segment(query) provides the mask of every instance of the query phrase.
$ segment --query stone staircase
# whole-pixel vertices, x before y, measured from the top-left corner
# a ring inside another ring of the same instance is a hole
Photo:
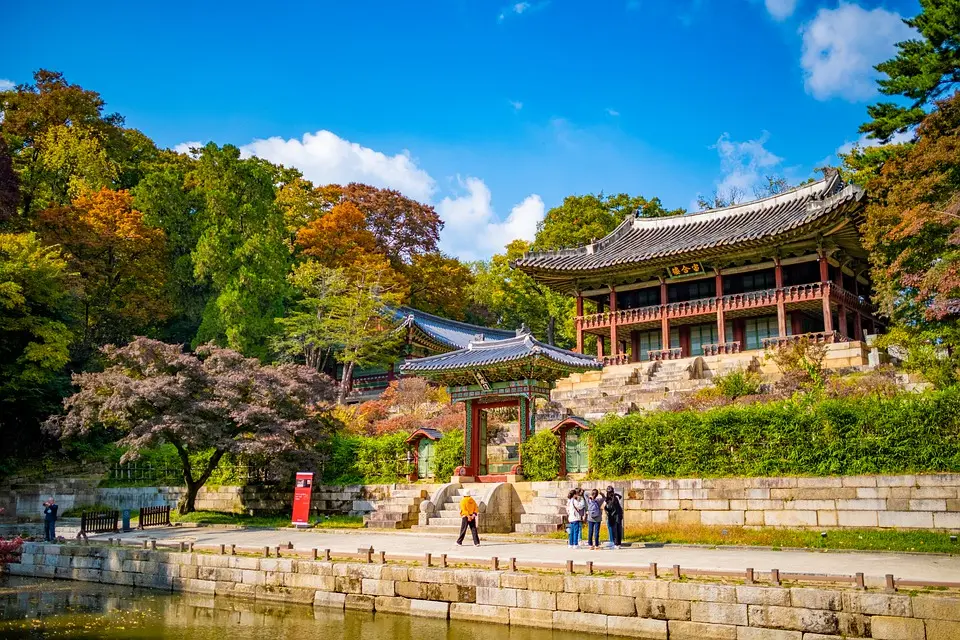
[[[669,361],[636,363],[606,367],[602,370],[573,375],[558,382],[551,394],[551,399],[573,414],[596,420],[609,412],[621,415],[632,412],[655,409],[666,399],[672,395],[692,393],[711,385],[714,376],[759,365],[758,354],[749,352],[741,354],[682,359]],[[697,360],[701,360],[702,370],[698,372]]]
[[[516,533],[540,534],[556,532],[564,529],[567,523],[565,490],[555,489],[544,489],[538,491],[530,504],[524,504],[524,512],[520,516],[520,521],[515,528]]]
[[[461,518],[459,508],[459,501],[466,495],[471,495],[479,502],[478,490],[461,486],[449,495],[446,501],[435,511],[433,516],[428,519],[428,524],[424,526],[415,526],[413,530],[433,533],[458,533],[461,523]]]
[[[392,491],[390,497],[377,503],[376,509],[368,515],[364,516],[364,526],[368,528],[389,529],[408,529],[417,524],[420,504],[428,495],[428,491],[424,489],[398,489]]]

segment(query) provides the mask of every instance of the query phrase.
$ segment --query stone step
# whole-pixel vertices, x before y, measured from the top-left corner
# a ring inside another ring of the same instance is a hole
[[[456,527],[450,526],[418,525],[412,526],[410,531],[426,533],[451,535],[451,536],[456,537],[459,533],[459,523]],[[470,535],[468,531],[466,540],[470,540]]]
[[[449,519],[461,517],[458,509],[442,509],[436,513],[438,517]]]
[[[532,514],[542,514],[546,515],[553,514],[558,514],[566,509],[562,506],[554,505],[545,505],[537,504],[536,501],[528,506],[525,506],[525,513]]]
[[[423,489],[404,489],[400,490],[395,490],[391,492],[391,498],[422,499],[428,497],[428,492]]]
[[[428,521],[428,526],[455,527],[459,529],[461,521],[460,517],[453,518],[431,517]]]
[[[406,528],[403,521],[395,522],[391,521],[374,520],[366,521],[365,519],[365,527],[373,529],[401,529]]]
[[[378,503],[376,511],[383,512],[407,512],[411,510],[417,511],[418,504],[414,503],[406,504],[408,503],[394,503],[390,501]]]

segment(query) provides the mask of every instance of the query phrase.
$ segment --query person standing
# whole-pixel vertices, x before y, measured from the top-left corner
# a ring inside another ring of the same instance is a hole
[[[475,546],[480,546],[476,519],[478,514],[478,505],[472,496],[464,495],[460,502],[461,527],[457,545],[461,547],[468,528],[471,530],[473,541]]]
[[[604,500],[604,508],[607,514],[607,523],[609,540],[611,547],[620,548],[622,543],[623,521],[623,508],[620,495],[616,493],[613,486],[608,486]]]
[[[44,525],[45,541],[52,542],[56,541],[56,533],[55,529],[58,512],[58,506],[52,496],[49,500],[43,503],[44,509]]]
[[[597,489],[593,489],[588,497],[586,497],[586,510],[588,529],[588,545],[591,550],[597,550],[600,546],[599,538],[602,516],[602,507],[604,500]]]
[[[568,494],[567,513],[568,511],[568,540],[570,548],[578,548],[582,527],[582,522],[585,511],[585,502],[576,489],[572,489]]]

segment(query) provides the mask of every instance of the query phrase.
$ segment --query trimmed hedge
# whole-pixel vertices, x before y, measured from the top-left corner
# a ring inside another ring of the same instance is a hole
[[[596,477],[644,477],[828,475],[960,471],[960,387],[917,394],[903,393],[890,397],[869,396],[828,399],[806,396],[763,404],[729,406],[703,411],[639,413],[621,417],[609,415],[591,429],[591,474]]]
[[[535,481],[547,481],[555,479],[559,475],[561,462],[559,438],[550,430],[542,430],[521,445],[523,464],[523,475],[526,480]]]

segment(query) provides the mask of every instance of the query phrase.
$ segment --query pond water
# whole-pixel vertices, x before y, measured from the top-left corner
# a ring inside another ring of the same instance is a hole
[[[346,612],[305,606],[257,603],[234,599],[164,592],[90,583],[13,577],[0,578],[0,639],[30,639],[55,638],[78,639],[249,640],[291,639],[351,640],[583,640],[592,636],[575,633],[521,628],[481,623],[453,622],[380,613]]]

